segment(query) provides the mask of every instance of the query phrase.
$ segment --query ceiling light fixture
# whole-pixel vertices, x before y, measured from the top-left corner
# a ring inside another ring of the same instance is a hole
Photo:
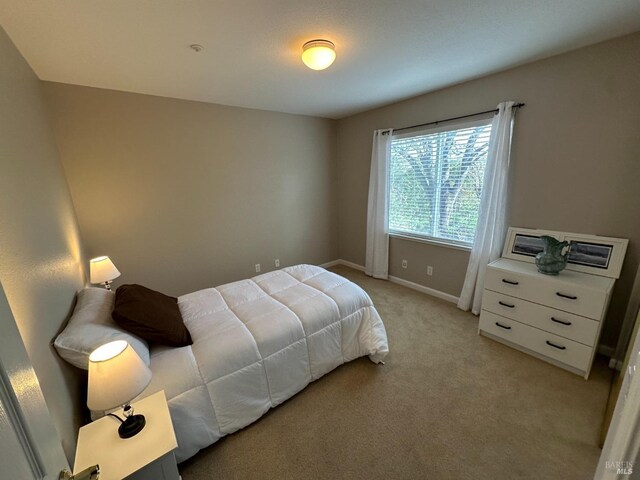
[[[306,42],[303,46],[302,60],[307,67],[314,70],[323,70],[329,67],[334,61],[336,57],[335,46],[331,41],[321,39],[317,39]]]

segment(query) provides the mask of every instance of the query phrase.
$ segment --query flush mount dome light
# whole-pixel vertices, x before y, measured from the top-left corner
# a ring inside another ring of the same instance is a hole
[[[303,46],[302,60],[307,67],[314,70],[323,70],[329,67],[334,61],[336,57],[335,49],[335,45],[327,40],[317,39],[306,42]]]

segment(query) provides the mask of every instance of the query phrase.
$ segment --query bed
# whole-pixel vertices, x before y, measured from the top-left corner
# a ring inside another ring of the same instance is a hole
[[[184,295],[178,298],[180,312],[193,340],[193,345],[179,348],[152,345],[148,355],[149,365],[153,373],[152,381],[139,399],[163,389],[166,393],[179,447],[175,454],[178,462],[184,461],[203,448],[255,421],[271,408],[280,404],[314,381],[343,363],[366,355],[375,363],[381,363],[388,352],[386,332],[382,320],[365,291],[345,278],[317,266],[297,265],[240,281]]]

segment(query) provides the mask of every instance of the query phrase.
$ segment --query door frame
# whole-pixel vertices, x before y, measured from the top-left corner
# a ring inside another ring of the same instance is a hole
[[[640,313],[636,316],[636,324],[626,357],[625,368],[621,373],[623,380],[609,428],[596,471],[594,480],[620,480],[632,478],[638,478],[638,472],[640,465],[634,465],[640,456]]]
[[[0,398],[6,410],[7,418],[11,423],[33,474],[33,479],[57,479],[60,471],[69,467],[58,433],[53,423],[38,380],[28,355],[3,288],[0,281]]]

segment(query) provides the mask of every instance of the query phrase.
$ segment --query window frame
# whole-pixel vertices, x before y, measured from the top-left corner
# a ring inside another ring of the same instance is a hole
[[[423,128],[391,135],[391,143],[395,140],[434,134],[454,130],[491,125],[493,120],[493,115],[488,117],[472,120],[454,122],[425,129]],[[473,248],[473,242],[467,242],[422,234],[418,232],[414,232],[392,229],[389,225],[389,236],[391,237],[451,248],[469,251]],[[389,192],[391,187],[391,158],[389,158],[388,178]],[[390,194],[387,197],[387,208],[389,212],[391,208],[391,199]],[[489,139],[490,139],[493,132],[491,132]]]

